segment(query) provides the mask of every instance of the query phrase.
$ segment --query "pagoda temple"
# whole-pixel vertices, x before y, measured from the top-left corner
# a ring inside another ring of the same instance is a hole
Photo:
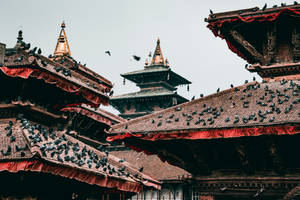
[[[189,101],[176,93],[177,86],[182,85],[188,85],[192,83],[181,76],[171,70],[168,60],[164,60],[160,45],[160,41],[158,38],[156,47],[150,65],[146,59],[146,61],[144,69],[127,73],[120,75],[125,79],[129,80],[135,83],[140,88],[139,92],[132,93],[115,96],[110,99],[111,105],[121,112],[120,117],[126,119],[130,119],[149,114],[162,109],[179,104]]]
[[[300,139],[300,65],[299,54],[300,34],[299,30],[300,18],[300,6],[296,1],[293,6],[282,3],[280,7],[276,5],[271,8],[264,6],[261,10],[257,7],[222,13],[211,13],[205,21],[214,34],[227,42],[229,49],[247,61],[246,69],[252,72],[256,72],[263,78],[263,82],[254,81],[235,87],[204,97],[119,124],[112,126],[109,141],[121,141],[137,150],[158,155],[161,159],[188,171],[194,176],[190,180],[193,185],[193,200],[206,199],[212,200],[235,199],[299,199],[300,163],[296,156],[300,153],[299,145]]]
[[[30,43],[23,42],[22,31],[19,31],[18,39],[14,48],[6,48],[6,44],[0,44],[0,74],[1,78],[0,113],[0,176],[2,181],[0,193],[0,199],[97,199],[101,200],[118,199],[122,200],[149,187],[160,188],[160,183],[139,171],[131,165],[112,155],[100,146],[96,148],[90,145],[95,137],[101,137],[111,124],[123,121],[118,117],[114,116],[98,108],[101,105],[107,105],[109,101],[108,94],[112,87],[111,82],[74,60],[71,56],[65,34],[62,38],[61,33],[53,56],[49,58],[42,55],[42,50],[36,47],[31,49]],[[65,23],[62,23],[62,30],[64,34]],[[96,129],[101,131],[92,134]]]

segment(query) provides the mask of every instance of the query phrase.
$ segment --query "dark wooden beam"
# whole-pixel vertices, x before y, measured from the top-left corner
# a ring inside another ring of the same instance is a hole
[[[234,30],[230,30],[229,32],[233,39],[238,43],[246,50],[258,61],[262,64],[265,63],[265,60],[262,54],[259,53],[254,46],[249,43],[238,31]]]

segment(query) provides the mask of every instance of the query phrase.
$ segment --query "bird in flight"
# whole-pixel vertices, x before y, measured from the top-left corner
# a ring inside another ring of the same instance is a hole
[[[134,55],[133,56],[134,60],[138,61],[142,58],[141,57]]]
[[[110,57],[111,55],[110,51],[105,51],[105,53],[109,55]]]

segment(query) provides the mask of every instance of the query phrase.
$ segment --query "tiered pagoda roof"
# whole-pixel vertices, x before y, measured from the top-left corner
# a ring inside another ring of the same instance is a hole
[[[5,45],[0,45],[0,53],[1,84],[8,86],[2,88],[0,98],[1,134],[0,161],[1,176],[6,172],[40,172],[79,181],[92,187],[97,186],[94,190],[100,192],[107,191],[123,191],[127,194],[132,194],[140,191],[145,187],[152,187],[159,188],[159,182],[142,173],[130,166],[120,162],[118,158],[112,156],[101,146],[97,149],[82,141],[87,141],[78,136],[86,135],[90,138],[89,133],[99,129],[102,138],[105,131],[111,124],[124,121],[120,118],[98,108],[102,104],[107,104],[109,99],[108,94],[113,86],[109,81],[79,63],[68,55],[58,55],[48,58],[42,55],[40,49],[35,48],[30,51],[30,44],[23,41],[22,32],[20,30],[17,43],[14,48],[6,49]]]

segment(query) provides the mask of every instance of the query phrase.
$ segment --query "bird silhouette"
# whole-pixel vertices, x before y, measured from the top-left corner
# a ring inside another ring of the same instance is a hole
[[[110,51],[109,52],[108,50],[104,52],[110,56],[111,56],[111,55]]]
[[[143,172],[143,168],[144,169],[142,166],[140,169],[139,167],[139,172]]]
[[[139,61],[140,61],[141,57],[134,55],[133,56],[134,60]]]

